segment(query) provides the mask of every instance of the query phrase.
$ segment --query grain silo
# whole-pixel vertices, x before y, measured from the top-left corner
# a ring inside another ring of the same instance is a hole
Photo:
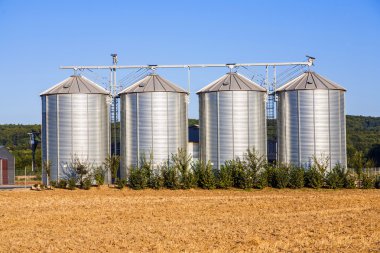
[[[276,91],[278,96],[277,118],[278,124],[278,162],[291,163],[298,166],[309,167],[312,163],[313,156],[329,158],[329,166],[330,168],[339,163],[346,167],[346,135],[345,112],[345,89],[329,80],[313,72],[308,71],[300,76],[292,80]]]
[[[176,153],[180,147],[185,151],[187,150],[188,134],[187,112],[188,108],[188,92],[156,74],[150,74],[119,93],[121,102],[121,170],[121,175],[124,179],[127,175],[127,170],[132,166],[138,166],[141,158],[144,156],[148,159],[152,155],[154,167],[155,166],[167,163],[172,153]]]
[[[200,159],[204,161],[209,161],[213,164],[214,168],[219,168],[225,161],[234,159],[239,156],[241,159],[248,149],[254,148],[261,155],[266,156],[266,100],[266,90],[248,79],[237,73],[228,73],[197,92],[199,99],[200,127]]]
[[[101,166],[110,151],[110,138],[109,107],[110,97],[109,92],[97,84],[83,76],[77,75],[73,75],[49,89],[41,94],[42,102],[42,157],[43,161],[50,161],[52,166],[50,180],[58,180],[67,177],[68,172],[68,168],[75,158],[79,159],[94,166]],[[46,178],[44,180],[46,184]]]

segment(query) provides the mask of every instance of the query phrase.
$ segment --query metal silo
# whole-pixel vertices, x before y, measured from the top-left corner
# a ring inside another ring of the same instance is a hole
[[[322,156],[329,157],[330,168],[339,163],[346,167],[347,162],[346,153],[346,132],[344,88],[313,72],[309,71],[292,80],[276,91],[278,96],[277,118],[278,126],[278,161],[286,163],[290,163],[300,166],[309,167],[312,163],[312,156],[318,157]]]
[[[144,156],[149,159],[151,153],[153,157],[153,164],[156,166],[167,162],[172,153],[177,153],[179,148],[187,151],[188,133],[187,113],[188,109],[188,92],[180,88],[169,81],[156,74],[151,74],[140,80],[119,93],[121,102],[121,175],[124,179],[127,175],[127,170],[132,166],[138,166],[141,157]]]
[[[211,161],[215,168],[219,168],[225,161],[234,159],[238,157],[242,158],[244,153],[253,148],[262,155],[266,156],[267,149],[266,148],[266,90],[248,79],[237,73],[228,73],[197,92],[199,96],[200,130],[200,159],[204,161]]]
[[[48,160],[52,163],[50,180],[58,180],[66,177],[68,172],[67,167],[76,157],[95,166],[101,166],[110,151],[110,135],[109,107],[110,97],[109,92],[100,86],[83,76],[77,75],[73,75],[51,88],[40,94],[42,101],[42,161]],[[46,178],[44,180],[46,184]]]

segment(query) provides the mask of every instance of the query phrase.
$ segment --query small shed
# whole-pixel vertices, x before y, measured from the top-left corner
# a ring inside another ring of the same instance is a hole
[[[15,159],[14,157],[5,146],[0,146],[0,185],[11,185],[15,184]]]

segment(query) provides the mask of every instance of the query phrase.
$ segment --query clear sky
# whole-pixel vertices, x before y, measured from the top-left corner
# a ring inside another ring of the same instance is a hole
[[[39,96],[41,92],[71,75],[72,71],[58,69],[62,65],[102,65],[111,63],[110,53],[116,52],[119,56],[119,64],[168,64],[289,61],[303,61],[307,53],[316,57],[314,71],[347,88],[346,103],[346,114],[380,116],[380,85],[378,75],[380,71],[380,1],[373,0],[339,1],[253,1],[249,0],[215,1],[198,0],[194,1],[78,1],[38,1],[0,0],[0,123],[41,123],[41,102]],[[198,101],[195,92],[228,70],[224,69],[197,69],[192,71],[190,117],[198,118]],[[158,71],[159,74],[185,88],[187,78],[185,69]],[[87,71],[82,74],[99,82],[108,76],[106,71],[93,73]],[[118,71],[118,79],[123,78],[128,72]],[[261,73],[264,69],[254,69]]]

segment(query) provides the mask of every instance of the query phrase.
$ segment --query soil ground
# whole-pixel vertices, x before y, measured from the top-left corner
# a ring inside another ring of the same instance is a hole
[[[313,190],[309,189],[295,190],[278,190],[272,189],[245,191],[237,190],[176,190],[151,190],[135,191],[127,189],[119,190],[112,188],[102,187],[89,190],[63,190],[59,189],[42,191],[18,190],[0,192],[0,252],[164,252],[294,252],[380,252],[380,190]]]

